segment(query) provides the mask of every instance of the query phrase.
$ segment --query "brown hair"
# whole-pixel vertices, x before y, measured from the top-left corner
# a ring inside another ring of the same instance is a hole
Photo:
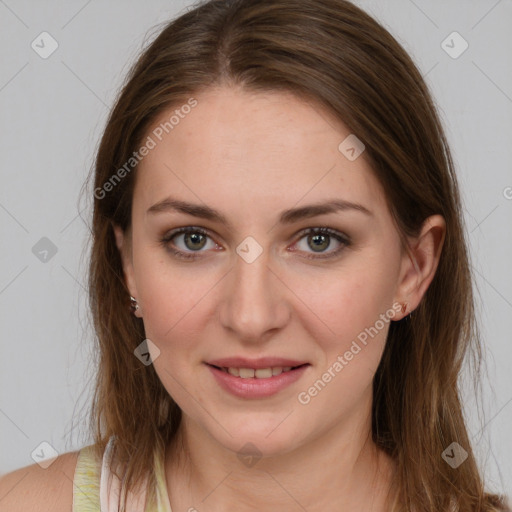
[[[95,161],[93,235],[89,277],[90,301],[98,345],[99,359],[91,419],[97,456],[101,456],[110,436],[115,436],[116,457],[125,464],[124,492],[135,488],[147,477],[154,486],[153,455],[156,448],[164,449],[176,435],[182,413],[164,388],[152,365],[143,366],[133,352],[145,337],[143,322],[131,314],[120,255],[116,246],[112,223],[129,232],[135,168],[107,190],[104,186],[140,146],[154,120],[165,110],[185,103],[192,96],[214,85],[240,85],[248,91],[286,91],[319,103],[346,125],[366,146],[365,155],[384,189],[388,205],[402,237],[417,235],[426,217],[440,213],[446,221],[446,235],[437,273],[412,318],[391,323],[385,350],[374,379],[372,430],[374,442],[397,462],[393,511],[439,512],[455,505],[455,510],[488,512],[504,508],[503,498],[486,492],[467,433],[458,391],[458,377],[468,349],[472,346],[478,375],[481,355],[481,344],[475,317],[473,289],[458,186],[447,141],[426,84],[411,59],[391,34],[363,11],[346,0],[212,0],[198,4],[167,25],[133,65],[107,121]],[[468,459],[455,470],[444,461],[441,454],[455,440],[468,452]]]

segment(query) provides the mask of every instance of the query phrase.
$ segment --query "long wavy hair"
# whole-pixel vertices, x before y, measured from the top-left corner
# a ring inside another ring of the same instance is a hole
[[[193,96],[215,85],[240,85],[249,92],[287,91],[323,105],[366,145],[365,155],[385,192],[387,204],[401,236],[416,236],[428,215],[441,214],[446,222],[446,236],[436,275],[412,317],[391,323],[385,349],[373,381],[372,440],[397,462],[391,511],[439,512],[445,510],[488,512],[505,509],[504,497],[486,492],[470,442],[460,401],[459,374],[468,354],[472,353],[475,383],[480,375],[481,343],[476,319],[472,277],[459,189],[450,151],[432,97],[416,65],[389,32],[356,5],[344,0],[212,0],[198,3],[167,24],[147,46],[131,68],[111,110],[95,157],[91,256],[89,270],[89,299],[98,353],[96,378],[90,420],[96,455],[101,458],[109,439],[114,436],[115,455],[123,465],[123,497],[147,480],[151,490],[155,484],[153,461],[155,450],[163,450],[175,437],[181,421],[181,410],[165,390],[152,365],[144,366],[133,353],[145,337],[143,321],[132,314],[120,254],[115,242],[113,224],[129,230],[136,164],[118,180],[121,170],[146,139],[150,126],[165,110],[183,105]],[[454,441],[466,450],[468,457],[456,470],[444,461],[441,454]]]

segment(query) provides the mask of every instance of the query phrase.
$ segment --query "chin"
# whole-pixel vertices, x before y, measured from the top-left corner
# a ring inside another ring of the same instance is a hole
[[[282,456],[294,450],[301,444],[301,440],[305,434],[302,429],[300,439],[297,434],[297,429],[290,428],[291,425],[285,426],[274,419],[273,424],[270,429],[267,422],[253,422],[250,424],[239,425],[229,429],[231,436],[221,428],[214,427],[214,432],[210,431],[210,433],[222,446],[238,455],[242,455],[246,452],[254,452],[255,456],[264,457]]]

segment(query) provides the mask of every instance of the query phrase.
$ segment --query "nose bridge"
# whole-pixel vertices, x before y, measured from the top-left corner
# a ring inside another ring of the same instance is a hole
[[[259,340],[264,337],[266,332],[283,326],[287,320],[288,316],[285,300],[282,290],[283,285],[271,269],[271,259],[268,249],[263,249],[255,240],[248,236],[237,248],[237,253],[234,259],[234,268],[223,303],[221,314],[221,320],[225,327],[236,332],[237,336],[246,340]]]

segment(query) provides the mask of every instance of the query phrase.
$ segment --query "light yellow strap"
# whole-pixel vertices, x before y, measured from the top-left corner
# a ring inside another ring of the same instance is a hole
[[[80,450],[74,475],[73,486],[73,512],[98,512],[100,509],[99,490],[101,467],[101,461],[96,460],[93,455],[93,445],[84,447]]]
[[[113,450],[115,438],[111,436],[104,453],[101,470],[100,485],[99,493],[100,499],[100,512],[117,512],[122,507],[120,498],[121,492],[121,482],[115,471],[111,469],[113,462]],[[147,491],[147,480],[138,492],[129,491],[125,507],[126,512],[145,512],[145,507]]]
[[[153,501],[148,504],[148,512],[172,512],[170,505],[165,476],[164,461],[164,453],[156,452],[155,455],[155,464],[156,488],[156,505]]]
[[[74,475],[73,488],[73,512],[99,512],[101,508],[100,497],[101,470],[103,460],[98,460],[94,458],[93,445],[89,445],[80,450]],[[163,454],[155,453],[155,467],[154,467],[157,483],[155,492],[150,493],[147,505],[146,512],[172,512],[170,505],[166,484]]]

